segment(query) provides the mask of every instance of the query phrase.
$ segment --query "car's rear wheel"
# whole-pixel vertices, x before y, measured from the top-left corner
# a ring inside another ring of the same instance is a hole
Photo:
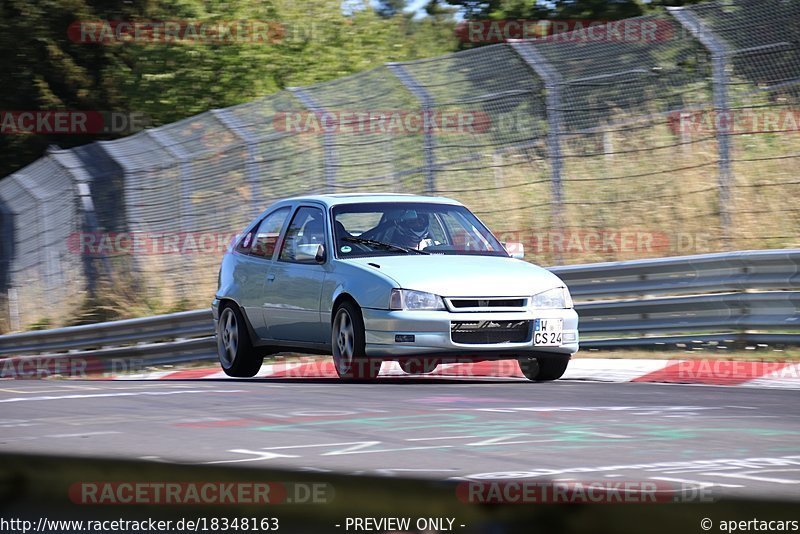
[[[223,370],[228,376],[237,377],[251,377],[257,374],[263,362],[263,356],[253,347],[242,313],[235,304],[227,304],[222,308],[217,325],[217,345],[219,361]]]
[[[570,359],[570,355],[551,355],[538,357],[534,355],[530,356],[522,357],[518,360],[520,369],[525,377],[532,381],[551,381],[556,380],[562,377],[566,370]]]
[[[438,367],[438,363],[436,360],[415,358],[410,358],[408,359],[399,361],[399,365],[404,372],[408,374],[425,374],[433,372]]]
[[[344,301],[336,308],[332,325],[332,353],[337,374],[340,378],[349,379],[374,379],[379,375],[381,360],[367,358],[365,351],[365,336],[363,319],[360,309],[352,302]]]

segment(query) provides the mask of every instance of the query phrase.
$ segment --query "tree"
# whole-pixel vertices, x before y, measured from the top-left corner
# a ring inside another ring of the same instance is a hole
[[[453,19],[443,11],[439,16],[416,20],[408,15],[384,17],[364,0],[351,0],[345,12],[341,0],[242,0],[234,3],[227,0],[184,0],[169,3],[150,0],[122,3],[110,0],[0,0],[0,45],[6,53],[0,56],[0,66],[7,77],[0,87],[0,110],[94,110],[132,112],[146,116],[151,126],[166,124],[212,109],[239,104],[290,86],[313,84],[376,67],[388,61],[401,61],[444,54],[456,48]],[[75,21],[187,21],[194,24],[230,24],[236,21],[268,22],[274,30],[268,42],[248,40],[173,43],[139,42],[84,43],[71,41],[68,29]],[[41,157],[48,145],[55,144],[65,148],[113,136],[105,136],[27,135],[0,135],[0,178]]]

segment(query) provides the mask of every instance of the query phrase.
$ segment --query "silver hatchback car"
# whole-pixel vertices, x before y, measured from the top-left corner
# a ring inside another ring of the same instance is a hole
[[[516,358],[526,378],[539,381],[560,379],[578,346],[578,320],[567,286],[553,273],[509,255],[503,244],[462,204],[448,198],[389,194],[344,194],[290,198],[271,205],[239,235],[222,259],[218,290],[212,305],[221,367],[230,376],[247,377],[256,375],[265,356],[279,352],[332,353],[339,377],[369,379],[377,377],[382,361],[395,359],[408,374],[430,373],[441,363]]]

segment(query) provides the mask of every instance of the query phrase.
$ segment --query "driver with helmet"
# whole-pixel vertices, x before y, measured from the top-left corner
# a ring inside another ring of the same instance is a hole
[[[393,242],[399,245],[410,248],[421,249],[429,245],[432,240],[428,239],[430,227],[429,215],[424,213],[420,213],[410,210],[403,214],[400,218],[395,220]]]
[[[375,234],[376,239],[409,248],[421,250],[435,243],[430,237],[430,222],[429,215],[425,213],[420,213],[415,210],[403,210],[403,212],[387,214],[386,219],[373,230],[364,233],[365,238],[368,234]]]

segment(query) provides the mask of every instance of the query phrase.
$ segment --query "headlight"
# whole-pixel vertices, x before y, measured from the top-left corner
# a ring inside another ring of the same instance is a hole
[[[531,305],[533,308],[544,309],[556,309],[573,308],[573,303],[567,287],[557,287],[532,296],[531,301]]]
[[[395,310],[444,310],[445,306],[441,298],[437,295],[430,293],[419,291],[403,289],[392,289],[390,300],[390,309]]]

